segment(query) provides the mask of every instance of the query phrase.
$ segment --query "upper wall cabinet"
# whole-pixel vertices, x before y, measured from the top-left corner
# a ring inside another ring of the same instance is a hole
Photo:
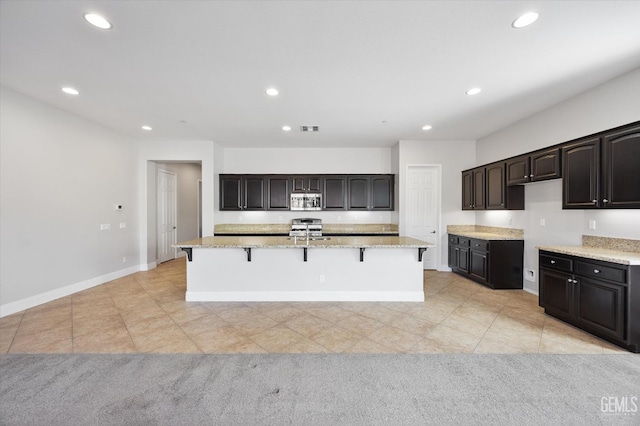
[[[220,210],[290,210],[290,198],[292,193],[301,192],[320,192],[323,197],[323,210],[394,210],[394,175],[231,175],[221,174],[220,179]]]
[[[263,176],[241,175],[220,175],[220,210],[265,210],[265,180]]]
[[[561,176],[560,148],[556,148],[546,149],[507,160],[506,161],[507,185],[514,185],[551,179],[560,178]]]
[[[393,210],[393,190],[394,182],[393,175],[366,175],[362,176],[348,176],[348,210]]]
[[[485,210],[485,167],[480,167],[471,170],[463,171],[462,174],[462,210]]]
[[[605,134],[602,139],[602,169],[603,173],[602,190],[602,200],[604,207],[613,208],[640,208],[640,123],[635,126]]]
[[[292,186],[293,192],[322,192],[321,177],[317,176],[292,176]]]
[[[567,144],[562,148],[563,174],[563,209],[622,208],[640,208],[640,124],[636,124],[621,128],[593,137],[587,138]]]
[[[516,186],[506,186],[505,161],[493,163],[484,167],[480,167],[462,172],[462,210],[520,210],[524,209],[524,188],[522,185]]]

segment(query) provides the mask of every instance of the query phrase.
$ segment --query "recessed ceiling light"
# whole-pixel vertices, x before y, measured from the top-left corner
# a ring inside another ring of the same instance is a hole
[[[424,125],[422,128],[422,130],[428,130],[432,129],[432,126],[430,125]]]
[[[79,91],[74,88],[70,87],[63,87],[61,90],[65,93],[72,95],[78,95],[79,93]]]
[[[519,17],[515,20],[513,21],[512,26],[512,27],[517,29],[525,27],[532,24],[533,23],[538,19],[539,15],[537,12],[527,12]]]
[[[477,88],[472,88],[466,91],[466,94],[469,95],[475,95],[481,92],[481,90],[483,89],[475,87]]]
[[[152,129],[153,128],[147,125],[143,125],[142,127],[141,125],[141,129],[142,129],[146,131],[151,131]]]
[[[268,88],[265,93],[271,96],[277,96],[279,92],[278,91],[277,89],[273,88]]]
[[[282,130],[287,132],[291,130],[292,128],[290,126],[286,125],[282,127]]]
[[[102,29],[110,29],[112,26],[110,22],[100,15],[93,13],[86,13],[84,16],[85,20],[96,27]]]

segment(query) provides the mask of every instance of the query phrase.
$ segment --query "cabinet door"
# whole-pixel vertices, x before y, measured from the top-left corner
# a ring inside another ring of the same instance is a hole
[[[573,312],[573,277],[569,274],[562,273],[542,268],[540,270],[540,285],[539,300],[540,304],[549,314],[570,320]]]
[[[485,167],[473,170],[473,210],[485,210]]]
[[[561,177],[560,154],[560,148],[554,148],[547,150],[541,151],[531,154],[530,158],[531,168],[530,179],[532,182],[536,181],[540,181],[557,178]]]
[[[242,193],[241,176],[235,175],[220,175],[220,210],[242,210]]]
[[[322,183],[321,185],[322,179],[316,176],[312,176],[307,179],[307,187],[310,192],[321,192],[322,190]]]
[[[506,209],[506,192],[505,169],[505,163],[502,162],[486,166],[486,209],[490,209],[494,210],[499,209]]]
[[[459,249],[456,245],[449,244],[448,249],[449,254],[448,259],[448,266],[454,270],[458,269],[458,263]]]
[[[458,250],[458,255],[457,259],[458,265],[458,269],[459,271],[463,271],[467,273],[469,273],[469,248],[459,247]]]
[[[292,181],[292,191],[295,192],[305,192],[307,188],[307,178],[302,176],[295,176],[291,179]]]
[[[267,210],[289,210],[290,198],[290,191],[289,189],[290,181],[287,176],[271,176],[267,178]]]
[[[371,176],[371,192],[370,196],[371,204],[371,210],[393,210],[394,178],[393,176]]]
[[[243,186],[244,193],[244,203],[243,208],[246,210],[265,210],[265,180],[263,176],[249,176],[243,177],[244,187]]]
[[[506,173],[507,185],[510,185],[526,183],[530,181],[530,155],[526,155],[511,159],[506,161]]]
[[[611,336],[621,340],[625,340],[625,331],[624,326],[625,314],[624,316],[625,309],[624,304],[626,287],[586,278],[578,278],[578,284],[576,288],[576,320],[582,325],[588,328]]]
[[[488,267],[487,252],[483,251],[469,250],[469,273],[476,278],[481,280],[488,283]]]
[[[370,202],[370,181],[368,177],[364,176],[355,176],[351,177],[348,177],[348,210],[369,210]]]
[[[599,179],[600,157],[600,139],[596,137],[587,139],[580,142],[567,145],[562,148],[563,186],[563,209],[577,208],[582,209],[595,208],[600,206],[599,197]]]
[[[616,208],[640,208],[640,125],[636,125],[604,136],[603,141],[603,182],[601,193],[602,197],[601,202],[603,207]]]
[[[323,178],[323,210],[346,210],[346,178],[343,176],[332,176]]]
[[[462,210],[473,210],[473,171],[466,171],[462,173]]]

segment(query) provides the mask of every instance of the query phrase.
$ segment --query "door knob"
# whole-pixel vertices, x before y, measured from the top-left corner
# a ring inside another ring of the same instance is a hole
[[[436,233],[436,232],[435,230],[430,233],[434,234]]]

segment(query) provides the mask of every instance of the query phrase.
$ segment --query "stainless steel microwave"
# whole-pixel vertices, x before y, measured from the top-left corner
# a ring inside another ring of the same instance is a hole
[[[322,210],[322,193],[292,193],[290,203],[290,210],[296,211]]]

